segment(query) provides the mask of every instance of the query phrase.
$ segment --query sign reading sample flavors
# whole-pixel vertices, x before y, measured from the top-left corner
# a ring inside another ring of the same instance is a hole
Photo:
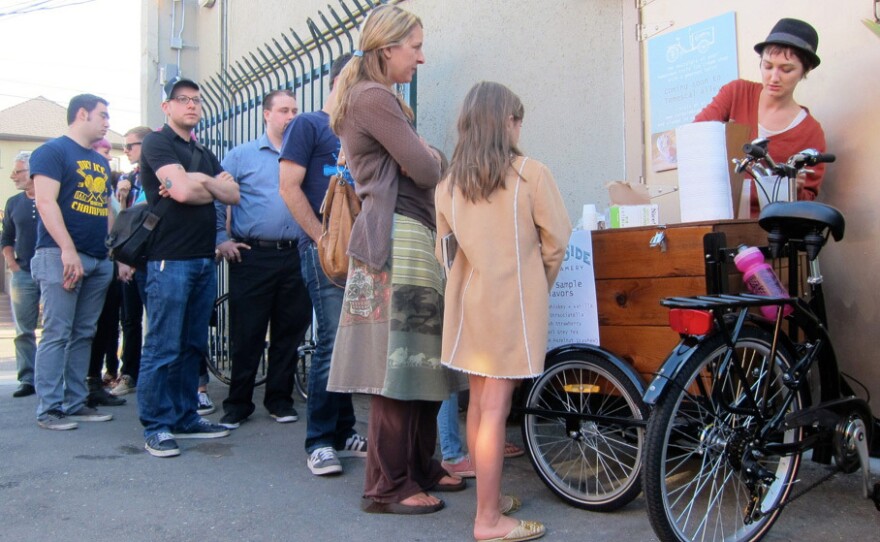
[[[591,231],[579,230],[572,233],[562,266],[550,296],[548,342],[548,350],[565,344],[582,343],[599,345],[599,335],[598,318],[591,238]]]

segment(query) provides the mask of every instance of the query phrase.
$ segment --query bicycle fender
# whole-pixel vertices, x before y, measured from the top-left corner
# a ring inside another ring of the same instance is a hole
[[[545,368],[548,368],[558,362],[558,356],[572,352],[585,352],[604,359],[609,363],[613,365],[627,376],[636,387],[640,395],[644,395],[645,391],[645,383],[639,373],[628,363],[620,357],[605,349],[599,346],[582,343],[574,343],[556,347],[547,353],[545,359]]]
[[[664,392],[670,381],[676,377],[684,364],[688,361],[695,351],[697,346],[701,343],[702,338],[686,336],[678,344],[664,361],[643,395],[643,402],[648,405],[655,405]]]

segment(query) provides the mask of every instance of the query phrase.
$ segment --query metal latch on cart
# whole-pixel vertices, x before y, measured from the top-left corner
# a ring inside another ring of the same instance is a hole
[[[659,246],[661,253],[665,253],[667,250],[667,242],[665,232],[665,230],[661,229],[654,234],[649,243],[649,248],[654,248]]]

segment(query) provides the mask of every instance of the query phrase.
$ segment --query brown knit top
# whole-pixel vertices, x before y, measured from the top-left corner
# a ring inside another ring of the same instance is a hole
[[[434,188],[441,178],[440,164],[420,140],[390,88],[375,82],[361,82],[351,89],[351,106],[342,124],[339,134],[348,164],[356,183],[355,189],[362,202],[362,209],[353,226],[348,254],[376,269],[382,269],[390,256],[393,216],[395,212],[417,220],[430,229],[435,229]],[[403,176],[401,168],[409,175]]]

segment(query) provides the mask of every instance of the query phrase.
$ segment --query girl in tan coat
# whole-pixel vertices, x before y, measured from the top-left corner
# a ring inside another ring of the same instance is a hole
[[[467,93],[458,122],[459,137],[452,159],[449,175],[438,185],[435,196],[438,240],[435,252],[441,262],[449,259],[448,233],[453,235],[458,247],[447,274],[441,361],[447,367],[467,373],[471,389],[467,420],[467,440],[477,477],[477,509],[473,535],[478,540],[529,540],[543,536],[544,526],[537,522],[516,521],[503,515],[519,507],[517,498],[500,494],[506,422],[513,392],[520,379],[538,376],[543,370],[547,337],[549,294],[564,257],[571,229],[565,206],[551,173],[543,164],[523,156],[517,147],[524,111],[520,99],[503,85],[482,81]]]

